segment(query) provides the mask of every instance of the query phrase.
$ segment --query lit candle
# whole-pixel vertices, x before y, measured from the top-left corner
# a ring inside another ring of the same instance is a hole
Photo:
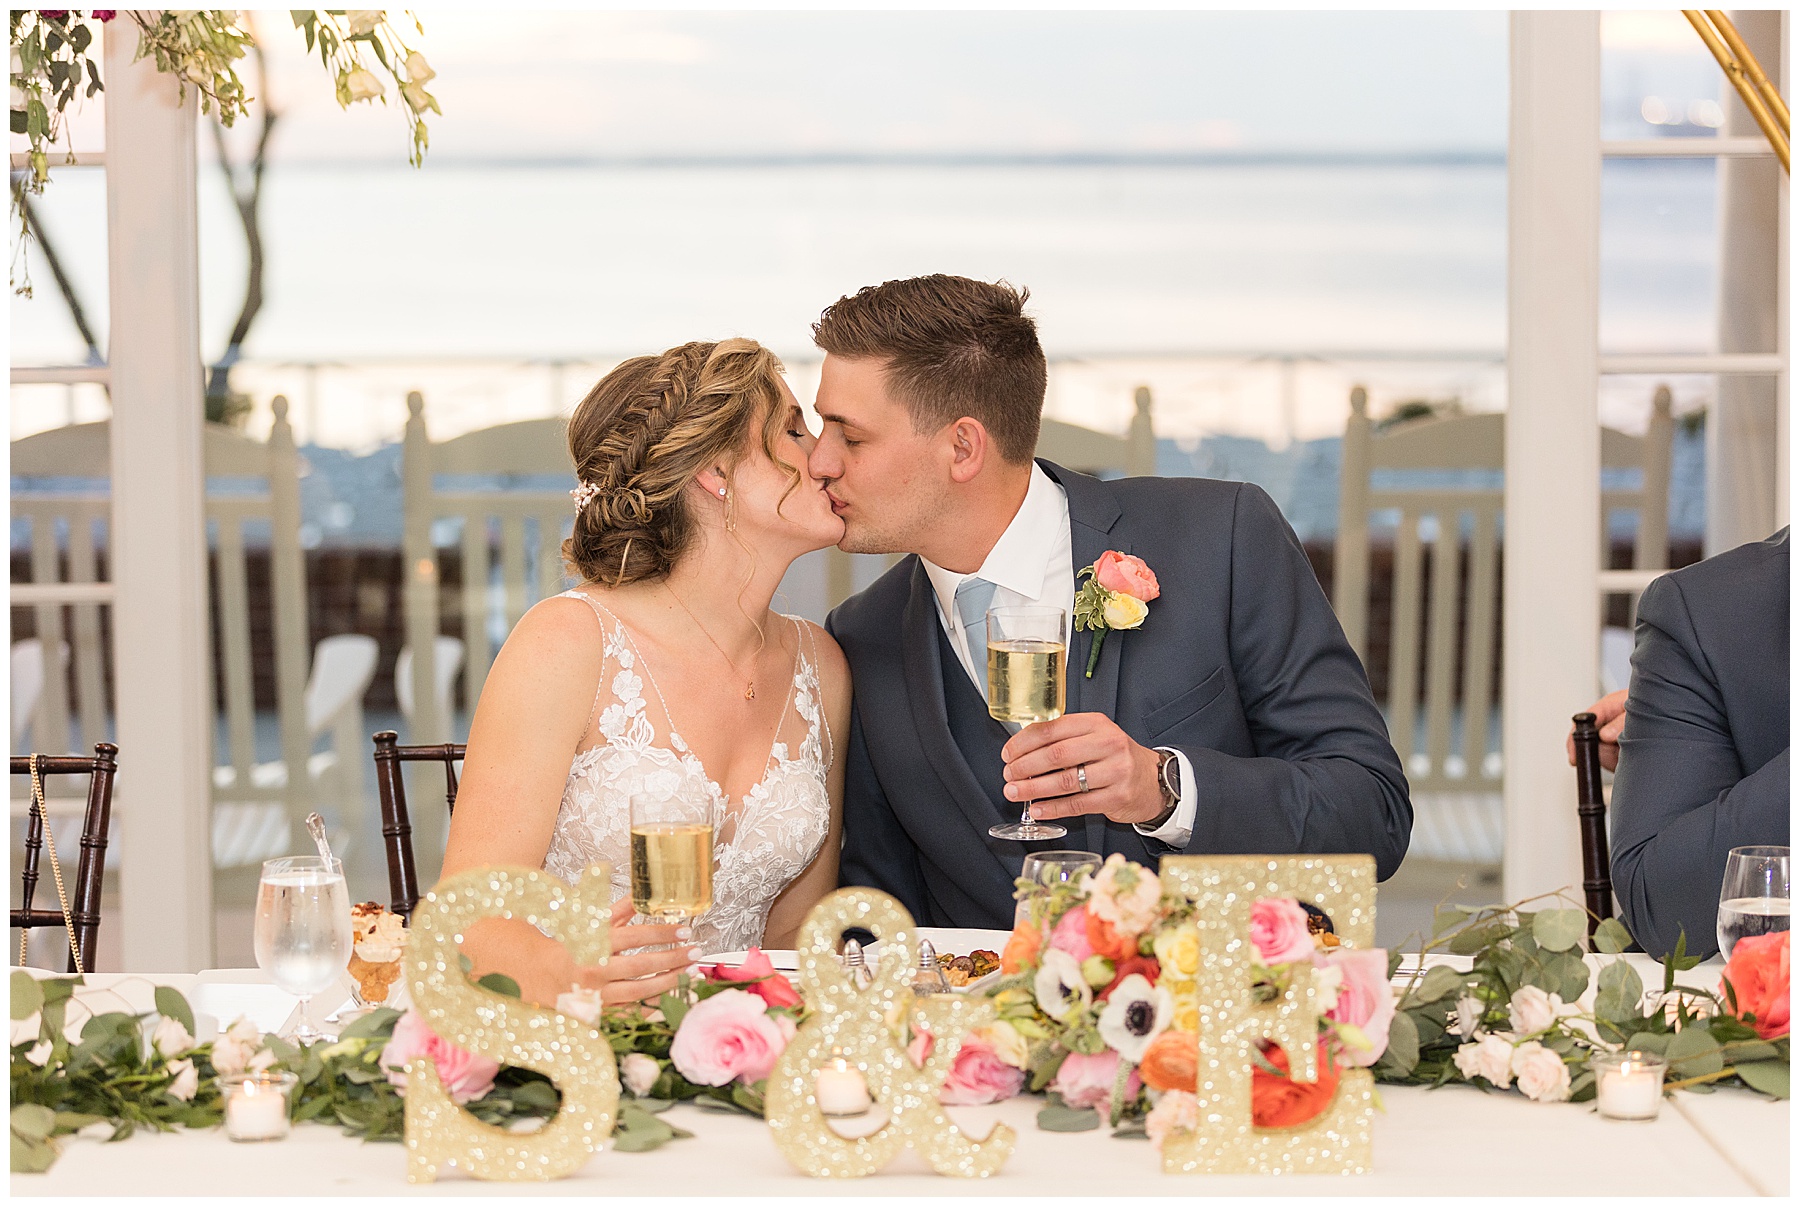
[[[823,1115],[835,1117],[847,1117],[865,1114],[872,1104],[862,1072],[851,1067],[840,1051],[828,1065],[817,1073],[815,1087],[816,1100]]]
[[[1666,1061],[1653,1054],[1637,1052],[1598,1054],[1592,1061],[1597,1080],[1596,1094],[1599,1111],[1604,1117],[1626,1120],[1649,1120],[1657,1118],[1662,1098]]]
[[[248,1075],[226,1087],[225,1122],[228,1137],[235,1141],[259,1141],[285,1138],[289,1130],[288,1107],[288,1090],[297,1079],[291,1074],[284,1073],[270,1076]]]

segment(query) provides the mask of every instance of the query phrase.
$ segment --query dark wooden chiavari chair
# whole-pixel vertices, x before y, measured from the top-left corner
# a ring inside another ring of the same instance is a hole
[[[1583,712],[1573,716],[1578,821],[1582,851],[1583,885],[1589,917],[1588,932],[1590,939],[1601,921],[1615,915],[1610,870],[1610,856],[1600,757],[1600,739],[1595,713]]]
[[[70,943],[69,973],[92,972],[101,916],[102,881],[109,830],[113,784],[117,766],[117,746],[98,742],[93,757],[28,755],[11,757],[11,774],[32,776],[32,801],[26,829],[21,906],[11,910],[11,927],[22,931],[20,961],[24,963],[24,937],[33,928],[65,926]],[[69,893],[48,824],[42,780],[46,775],[88,775],[90,779],[73,894]],[[33,901],[40,875],[40,857],[48,840],[52,874],[58,899],[58,909],[34,909]]]
[[[374,755],[391,900],[389,909],[409,919],[421,895],[412,848],[412,828],[401,765],[408,762],[441,762],[445,770],[447,811],[453,812],[458,788],[456,764],[464,758],[465,745],[449,743],[409,746],[399,745],[396,731],[384,731],[373,735]]]

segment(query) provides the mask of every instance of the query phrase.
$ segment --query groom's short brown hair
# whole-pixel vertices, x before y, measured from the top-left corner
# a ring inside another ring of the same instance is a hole
[[[981,422],[1007,462],[1028,463],[1036,447],[1047,382],[1047,366],[1033,320],[1023,312],[1030,291],[942,273],[868,286],[831,304],[813,326],[814,341],[824,352],[851,359],[882,359],[889,388],[908,407],[915,432],[931,431],[966,415]]]

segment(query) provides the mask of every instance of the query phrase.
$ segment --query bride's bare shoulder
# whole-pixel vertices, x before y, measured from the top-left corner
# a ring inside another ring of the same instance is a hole
[[[501,657],[510,652],[529,657],[544,656],[572,661],[577,667],[590,662],[597,664],[603,656],[604,640],[600,614],[587,599],[574,595],[564,594],[542,600],[526,611],[506,638],[501,650]]]

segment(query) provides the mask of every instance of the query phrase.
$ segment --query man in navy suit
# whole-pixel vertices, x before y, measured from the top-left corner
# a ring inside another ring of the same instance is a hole
[[[1034,458],[1048,373],[1024,291],[941,274],[869,287],[828,307],[813,332],[825,355],[816,405],[825,429],[809,461],[846,525],[843,550],[910,554],[872,586],[833,611],[827,625],[850,659],[855,687],[844,806],[843,882],[890,891],[925,925],[1010,928],[1013,884],[1029,846],[988,836],[990,825],[1015,819],[1027,799],[1037,819],[1061,819],[1071,831],[1059,844],[1155,865],[1164,853],[1371,853],[1385,879],[1407,851],[1412,819],[1407,784],[1362,670],[1290,528],[1267,495],[1251,483],[1150,478],[1104,482]],[[1045,604],[1072,612],[1078,573],[1111,549],[1143,560],[1161,584],[1140,628],[1107,634],[1091,678],[1085,675],[1094,632],[1070,633],[1066,715],[1013,733],[989,716],[985,703],[985,611],[994,606]]]

